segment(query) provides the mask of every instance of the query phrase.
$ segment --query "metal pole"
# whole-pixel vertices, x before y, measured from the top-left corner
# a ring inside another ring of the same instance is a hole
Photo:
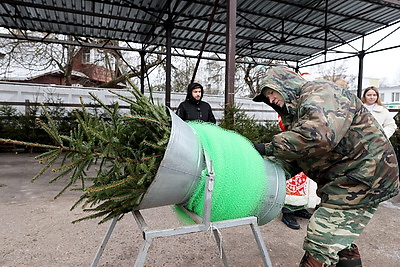
[[[227,13],[228,21],[227,19],[226,42],[227,46],[226,57],[226,63],[225,86],[225,106],[233,106],[234,102],[234,87],[235,65],[235,56],[236,50],[235,52],[236,36],[236,14],[237,4],[236,0],[228,0],[227,3]],[[225,113],[227,110],[225,108]]]
[[[362,93],[362,89],[363,73],[363,62],[365,54],[364,47],[364,36],[362,39],[362,50],[358,52],[359,64],[358,82],[357,94],[358,98],[361,98]]]
[[[271,261],[265,244],[263,240],[261,232],[257,224],[252,224],[250,225],[257,244],[261,253],[262,258],[265,266],[271,267],[273,266]]]
[[[199,65],[203,55],[204,49],[207,43],[207,40],[211,29],[212,23],[213,25],[215,15],[218,5],[219,0],[215,1],[213,10],[210,16],[209,22],[207,28],[202,44],[195,67],[194,71],[192,76],[191,83],[195,82],[195,80]]]
[[[171,55],[172,55],[171,51],[172,43],[172,35],[173,23],[170,19],[166,22],[165,26],[166,32],[166,82],[165,103],[165,107],[170,107],[171,103],[171,84],[172,66]]]
[[[96,267],[99,262],[106,245],[114,229],[117,222],[120,217],[114,217],[114,218],[111,223],[108,230],[107,231],[99,248],[91,265],[91,267]]]
[[[139,52],[141,60],[141,67],[140,84],[140,90],[142,94],[144,94],[144,90],[145,74],[145,56],[146,52],[143,50]]]
[[[365,52],[364,51],[360,51],[358,54],[359,62],[359,66],[358,83],[357,94],[358,98],[361,98],[362,93],[362,89],[363,73],[363,62],[365,54]]]

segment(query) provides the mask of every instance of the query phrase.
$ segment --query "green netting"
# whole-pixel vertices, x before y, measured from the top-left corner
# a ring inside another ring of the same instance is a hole
[[[204,149],[212,161],[212,165],[215,175],[214,187],[212,197],[212,202],[211,221],[217,221],[240,218],[251,216],[257,216],[265,202],[264,199],[268,191],[268,184],[265,167],[263,159],[254,148],[250,141],[244,137],[234,132],[223,129],[213,124],[197,122],[188,122],[197,134]],[[187,209],[201,216],[203,215],[204,195],[204,187],[206,179],[207,170],[204,170],[199,183],[186,206]]]

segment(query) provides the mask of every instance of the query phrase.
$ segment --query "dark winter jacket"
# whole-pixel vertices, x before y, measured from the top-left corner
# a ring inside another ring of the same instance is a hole
[[[182,120],[187,121],[199,120],[207,122],[216,123],[216,120],[213,114],[211,107],[208,103],[201,100],[203,96],[203,87],[197,83],[193,83],[188,86],[186,100],[179,105],[176,113]],[[192,90],[197,87],[201,87],[201,96],[200,100],[197,100],[192,97]]]
[[[281,115],[283,123],[287,131],[274,136],[272,142],[265,145],[266,154],[282,160],[291,166],[293,175],[302,171],[318,184],[318,194],[321,198],[322,206],[342,209],[363,207],[375,205],[398,194],[399,186],[399,172],[397,160],[393,147],[382,131],[378,123],[357,97],[346,89],[327,81],[308,82],[291,70],[285,67],[276,67],[269,70],[263,84],[263,88],[270,88],[279,92],[285,100],[285,106],[281,108],[273,104],[262,94],[254,98],[254,101],[264,102],[272,107]]]

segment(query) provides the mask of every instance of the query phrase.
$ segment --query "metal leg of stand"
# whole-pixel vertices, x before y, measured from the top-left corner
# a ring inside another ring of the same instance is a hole
[[[120,217],[114,217],[107,231],[99,248],[91,265],[91,267],[96,267],[101,257],[107,243],[114,229],[117,222]]]
[[[214,229],[213,231],[219,251],[220,254],[221,252],[222,259],[225,267],[229,267],[226,255],[220,238],[220,232],[219,234],[218,230]]]
[[[139,267],[144,266],[148,250],[151,245],[153,239],[145,234],[148,229],[148,226],[145,221],[140,211],[138,210],[132,212],[132,214],[139,227],[143,234],[144,239],[139,249],[138,255],[136,259],[134,267]]]
[[[136,260],[135,263],[134,267],[139,267],[144,266],[144,265],[146,258],[148,250],[152,242],[152,239],[146,238],[142,244],[139,250],[139,252]]]
[[[253,224],[250,224],[251,227],[255,238],[259,248],[265,266],[270,267],[272,267],[272,263],[269,256],[268,252],[262,237],[261,232],[258,226],[258,225],[251,223]]]

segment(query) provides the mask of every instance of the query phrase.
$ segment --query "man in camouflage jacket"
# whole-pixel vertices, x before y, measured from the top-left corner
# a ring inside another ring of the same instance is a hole
[[[320,207],[315,211],[309,223],[303,247],[306,251],[300,266],[356,266],[361,266],[361,260],[357,248],[353,243],[365,227],[376,210],[379,203],[398,194],[399,188],[399,172],[396,156],[391,144],[382,131],[381,127],[356,96],[338,85],[327,81],[307,81],[287,67],[280,66],[271,68],[263,81],[261,93],[252,100],[259,102],[265,102],[281,115],[283,123],[287,131],[277,134],[269,144],[255,144],[256,149],[263,155],[270,156],[278,161],[292,175],[302,171],[318,184],[317,194],[321,197]]]

